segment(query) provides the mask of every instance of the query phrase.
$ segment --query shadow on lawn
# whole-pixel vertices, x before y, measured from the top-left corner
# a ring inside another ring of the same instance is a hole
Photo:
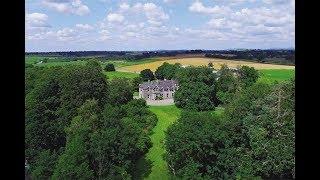
[[[134,169],[134,171],[132,173],[132,179],[135,180],[141,180],[147,177],[148,177],[151,172],[152,165],[152,161],[148,159],[147,160],[145,156],[143,157],[137,161],[136,166]]]

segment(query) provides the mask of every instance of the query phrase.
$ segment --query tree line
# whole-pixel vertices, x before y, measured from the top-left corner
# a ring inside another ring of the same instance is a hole
[[[197,49],[195,50],[169,50],[147,51],[80,51],[58,52],[26,52],[26,55],[48,56],[51,57],[58,57],[66,59],[70,61],[80,58],[84,59],[93,57],[102,60],[120,60],[135,61],[147,58],[158,57],[171,57],[179,55],[192,54],[201,55],[205,57],[214,58],[231,59],[235,60],[239,59],[250,60],[260,62],[274,63],[294,65],[295,63],[295,50],[279,49],[270,49],[264,50],[258,49],[236,50],[205,50]]]

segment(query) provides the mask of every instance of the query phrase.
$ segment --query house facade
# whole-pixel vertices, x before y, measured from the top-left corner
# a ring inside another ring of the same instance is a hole
[[[173,99],[175,91],[178,89],[178,82],[174,80],[168,80],[164,79],[166,80],[158,80],[146,82],[139,84],[139,98],[142,98],[146,100],[156,100],[169,99]]]

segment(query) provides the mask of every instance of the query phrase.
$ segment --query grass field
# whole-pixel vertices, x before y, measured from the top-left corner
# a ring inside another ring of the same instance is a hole
[[[236,67],[241,65],[245,65],[253,67],[257,69],[293,69],[296,67],[292,66],[281,65],[269,64],[258,63],[254,62],[242,61],[226,60],[222,59],[204,58],[180,58],[182,59],[176,58],[178,59],[172,59],[160,60],[152,62],[145,63],[134,65],[120,67],[118,71],[136,72],[135,73],[142,71],[144,69],[150,69],[154,71],[161,65],[165,62],[167,62],[171,64],[178,63],[179,63],[186,66],[190,65],[197,66],[207,66],[209,62],[213,63],[215,69],[220,69],[221,65],[226,64],[230,67],[232,68],[236,68]]]
[[[278,81],[278,82],[282,81],[289,80],[294,77],[295,77],[295,70],[291,69],[262,69],[264,70],[259,70],[260,76],[259,80],[257,81],[269,83],[273,83],[274,81]]]
[[[111,72],[104,72],[104,74],[109,78],[107,79],[122,78],[130,78],[128,79],[134,78],[139,76],[139,74],[127,72],[123,72],[113,71]]]
[[[165,132],[169,126],[175,122],[179,118],[181,111],[174,105],[170,106],[152,106],[148,108],[157,115],[158,119],[158,123],[154,128],[151,136],[151,140],[153,144],[152,148],[149,151],[144,158],[139,161],[138,164],[137,169],[135,170],[137,174],[140,174],[137,179],[144,179],[142,178],[153,180],[158,179],[165,180],[170,179],[170,173],[169,173],[166,161],[162,158],[165,153],[164,142]],[[211,111],[213,116],[221,116],[225,110],[219,106],[215,111]]]
[[[146,159],[151,160],[152,164],[151,172],[147,178],[148,179],[163,179],[161,180],[169,179],[169,174],[165,160],[164,161],[163,156],[165,152],[164,145],[163,140],[164,142],[165,135],[164,131],[173,123],[177,120],[180,115],[180,109],[179,109],[174,105],[170,106],[152,106],[149,108],[152,112],[156,114],[158,118],[158,122],[156,126],[153,130],[153,134],[151,136],[151,140],[153,144],[152,148],[149,151],[146,156]]]

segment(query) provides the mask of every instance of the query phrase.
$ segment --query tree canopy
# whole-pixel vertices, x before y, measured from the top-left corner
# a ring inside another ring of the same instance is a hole
[[[104,69],[106,71],[115,71],[115,69],[114,64],[110,63],[106,64],[106,65]]]
[[[144,81],[151,81],[155,79],[155,77],[153,73],[150,69],[145,69],[140,72],[140,76],[143,82]]]
[[[166,158],[171,171],[174,176],[187,179],[192,179],[196,177],[198,179],[291,179],[295,177],[295,128],[295,104],[294,81],[271,85],[261,83],[257,83],[236,93],[233,100],[226,107],[225,114],[219,118],[212,116],[208,113],[191,112],[183,113],[180,119],[169,128],[166,134],[165,146],[167,151]]]
[[[155,72],[155,74],[156,78],[161,80],[166,79],[170,79],[170,80],[175,78],[176,77],[176,73],[178,69],[179,69],[181,65],[177,63],[175,64],[170,64],[166,62],[165,62],[160,66],[159,66]]]
[[[217,102],[216,94],[215,90],[216,76],[209,67],[188,67],[186,68],[182,68],[178,70],[176,75],[179,83],[179,89],[175,92],[174,97],[175,104],[179,107],[187,109],[200,111],[213,110],[215,105]]]

